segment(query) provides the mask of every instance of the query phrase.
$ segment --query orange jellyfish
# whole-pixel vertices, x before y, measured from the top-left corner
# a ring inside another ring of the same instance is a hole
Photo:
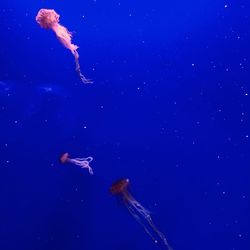
[[[155,243],[159,243],[159,239],[163,243],[168,250],[173,250],[173,249],[169,244],[164,234],[158,230],[154,224],[150,215],[150,212],[145,208],[136,200],[135,199],[128,190],[129,184],[129,179],[123,179],[116,181],[110,188],[110,192],[114,195],[119,195],[122,199],[123,202],[131,214],[138,223],[141,224],[145,231]]]
[[[59,158],[61,159],[59,159],[62,164],[69,163],[79,166],[82,168],[87,168],[90,174],[93,175],[93,171],[89,164],[93,159],[93,157],[90,157],[90,156],[86,158],[70,158],[70,157],[69,153],[65,153]]]
[[[72,38],[72,33],[68,31],[68,29],[60,24],[59,21],[60,16],[55,10],[51,9],[40,9],[36,17],[36,22],[42,27],[40,28],[48,29],[52,29],[55,33],[60,42],[68,49],[70,50],[73,55],[75,60],[76,70],[82,82],[86,84],[91,83],[92,83],[92,81],[86,78],[81,72],[79,61],[79,55],[77,51],[78,48],[79,47],[71,42]]]

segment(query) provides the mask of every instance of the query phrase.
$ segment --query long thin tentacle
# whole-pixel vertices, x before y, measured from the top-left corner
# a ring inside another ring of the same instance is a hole
[[[146,232],[151,238],[155,243],[159,243],[158,242],[148,228],[151,228],[152,232],[153,232],[161,239],[163,243],[167,248],[169,250],[173,250],[173,249],[168,242],[164,234],[160,231],[157,228],[154,224],[149,211],[145,208],[137,201],[130,195],[129,197],[129,201],[126,205],[129,211],[132,215],[137,221],[137,222],[141,224]],[[145,222],[143,221],[144,219],[145,221]]]
[[[88,79],[82,74],[79,61],[79,55],[77,51],[75,50],[73,53],[75,59],[75,63],[76,67],[75,69],[81,80],[84,84],[89,84],[93,83],[93,81],[89,79]]]

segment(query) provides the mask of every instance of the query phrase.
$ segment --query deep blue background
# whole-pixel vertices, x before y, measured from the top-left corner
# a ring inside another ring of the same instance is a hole
[[[250,250],[250,156],[249,152],[250,128],[250,87],[250,5],[248,1],[197,0],[189,1],[135,1],[131,0],[111,1],[98,0],[70,1],[36,1],[2,0],[0,12],[0,156],[0,250],[26,249],[39,250],[97,250],[101,249],[120,250],[159,249],[132,218],[121,202],[112,197],[108,190],[113,181],[123,177],[130,177],[132,194],[152,212],[152,216],[159,229],[164,232],[175,250]],[[94,84],[87,86],[82,84],[75,73],[73,56],[58,41],[52,31],[41,29],[34,20],[39,8],[54,8],[61,16],[61,23],[74,33],[73,42],[78,45],[82,70],[87,77],[94,80]],[[60,165],[58,159],[61,153],[67,151],[74,157],[94,156],[92,164],[95,175],[91,177],[87,171],[71,165]]]

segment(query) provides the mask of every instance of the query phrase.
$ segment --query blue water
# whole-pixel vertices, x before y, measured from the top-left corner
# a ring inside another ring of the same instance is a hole
[[[142,228],[129,213],[122,201],[111,195],[109,188],[115,180],[129,177],[131,194],[150,211],[155,224],[164,233],[174,250],[250,250],[250,153],[250,101],[249,73],[250,63],[250,6],[248,1],[207,1],[166,1],[134,1],[130,0],[112,1],[60,1],[2,0],[0,12],[0,30],[1,36],[0,61],[0,250],[100,250],[144,250],[165,249],[151,241]],[[73,32],[73,42],[79,46],[80,62],[84,75],[95,82],[90,85],[82,85],[75,72],[74,60],[71,53],[59,43],[52,31],[41,29],[34,19],[40,8],[53,8],[61,15],[60,22]],[[72,157],[94,157],[91,163],[94,173],[92,177],[86,170],[70,164],[62,165],[58,160],[63,152],[69,152]]]

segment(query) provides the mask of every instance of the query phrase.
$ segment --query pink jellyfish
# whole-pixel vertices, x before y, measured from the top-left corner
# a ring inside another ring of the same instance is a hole
[[[82,168],[87,168],[90,174],[93,175],[93,171],[89,164],[93,159],[93,157],[90,157],[90,156],[86,158],[77,158],[71,159],[69,153],[65,153],[59,158],[61,159],[59,159],[62,164],[68,163],[72,163],[73,164],[81,167]]]
[[[79,61],[79,55],[77,51],[78,48],[79,47],[71,42],[72,37],[72,33],[68,31],[68,29],[60,24],[59,21],[60,15],[55,12],[55,10],[51,9],[40,9],[36,17],[36,19],[37,23],[42,27],[40,28],[48,29],[52,29],[55,33],[60,42],[68,49],[70,50],[73,55],[75,59],[76,71],[78,74],[82,82],[86,84],[91,83],[92,83],[92,81],[86,78],[81,72]]]

